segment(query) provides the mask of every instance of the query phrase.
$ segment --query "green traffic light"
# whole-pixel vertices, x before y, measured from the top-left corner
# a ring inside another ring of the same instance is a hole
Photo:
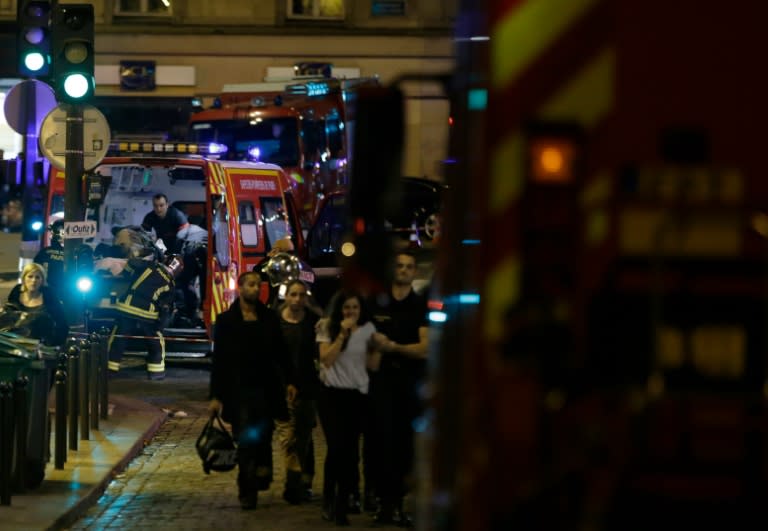
[[[41,70],[45,65],[45,58],[43,54],[39,52],[31,52],[24,56],[24,66],[31,72],[37,72]]]
[[[89,82],[85,75],[78,73],[70,74],[64,79],[63,86],[64,90],[68,97],[75,99],[79,99],[85,96],[89,91]]]

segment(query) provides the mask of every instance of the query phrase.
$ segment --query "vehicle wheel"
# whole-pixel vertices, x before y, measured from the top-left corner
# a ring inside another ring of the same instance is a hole
[[[440,221],[438,215],[433,213],[426,218],[424,222],[423,237],[428,240],[432,240],[439,234],[440,228]]]

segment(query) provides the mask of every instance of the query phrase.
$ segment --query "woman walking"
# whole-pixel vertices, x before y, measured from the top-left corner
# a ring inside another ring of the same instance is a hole
[[[320,378],[323,384],[319,397],[319,413],[327,444],[327,453],[324,467],[323,518],[339,525],[350,525],[347,515],[349,495],[353,492],[356,473],[358,450],[365,400],[369,383],[368,370],[377,370],[381,355],[373,349],[372,338],[376,331],[364,306],[364,299],[358,292],[340,291],[331,299],[329,317],[320,327],[317,334],[320,363]]]

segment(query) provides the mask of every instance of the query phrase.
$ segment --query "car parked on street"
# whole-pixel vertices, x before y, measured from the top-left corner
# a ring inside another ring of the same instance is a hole
[[[396,245],[408,245],[408,242],[417,241],[419,247],[432,248],[440,236],[441,211],[443,198],[447,186],[431,179],[415,177],[401,177],[400,206],[394,214],[385,220],[385,230],[396,237]],[[306,242],[307,261],[314,267],[327,267],[336,265],[336,254],[339,250],[345,236],[350,231],[347,213],[347,194],[341,190],[325,196],[321,202],[314,221],[307,234]]]

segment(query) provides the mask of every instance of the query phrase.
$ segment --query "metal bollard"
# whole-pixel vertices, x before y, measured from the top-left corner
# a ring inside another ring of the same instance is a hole
[[[13,446],[13,418],[12,387],[9,382],[0,382],[0,505],[11,505],[11,470]]]
[[[55,376],[55,440],[54,463],[55,469],[59,470],[63,469],[67,454],[66,438],[67,402],[67,374],[66,369],[67,359],[66,355],[61,355],[59,359],[59,364]]]
[[[94,332],[89,335],[90,351],[90,375],[89,380],[91,385],[90,402],[90,426],[92,430],[98,430],[100,416],[99,412],[100,400],[100,394],[101,386],[99,378],[100,360],[101,359],[99,338],[98,333]]]
[[[21,376],[14,382],[13,387],[14,424],[16,439],[15,453],[14,480],[15,492],[22,493],[26,490],[27,444],[28,445],[27,437],[29,426],[29,410],[27,396],[29,379],[25,376]]]
[[[100,380],[101,388],[99,396],[100,398],[100,412],[102,420],[107,420],[109,414],[108,407],[109,409],[108,400],[109,396],[108,389],[109,376],[108,367],[108,344],[110,331],[106,327],[102,327],[99,331],[99,348],[100,356],[99,360],[100,372]]]
[[[69,347],[67,352],[68,356],[68,408],[69,426],[68,430],[69,442],[69,450],[78,450],[78,412],[79,366],[79,348],[73,345]]]
[[[80,426],[80,440],[89,440],[90,430],[90,412],[89,408],[90,402],[90,384],[89,380],[90,372],[90,343],[84,339],[80,343],[79,385],[79,404]]]

